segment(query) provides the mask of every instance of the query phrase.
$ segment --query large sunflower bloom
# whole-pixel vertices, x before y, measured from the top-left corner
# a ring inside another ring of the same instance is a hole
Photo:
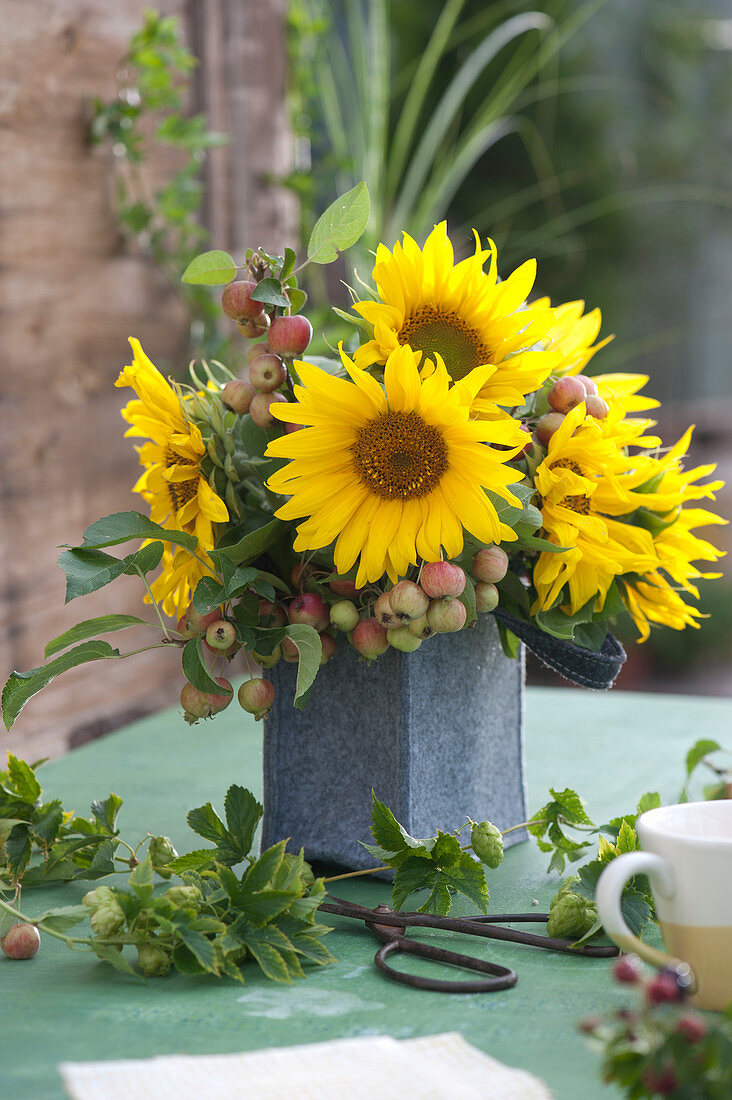
[[[338,573],[346,573],[360,557],[356,585],[379,580],[386,571],[393,582],[421,557],[427,561],[456,557],[463,549],[463,527],[484,544],[517,538],[512,529],[501,521],[485,487],[512,503],[519,503],[508,487],[523,476],[505,464],[525,443],[525,436],[511,420],[491,422],[470,419],[470,406],[491,368],[475,369],[453,386],[443,362],[425,364],[421,376],[411,347],[397,347],[386,359],[383,387],[342,353],[343,364],[352,381],[335,377],[305,361],[295,364],[302,383],[294,388],[297,404],[272,405],[272,414],[283,421],[303,425],[305,429],[271,441],[266,454],[291,461],[267,481],[271,491],[291,497],[275,514],[283,520],[301,519],[293,548],[298,551],[321,549],[335,542],[334,561]]]
[[[555,353],[560,357],[558,362],[553,368],[553,373],[560,375],[573,375],[583,372],[585,367],[595,354],[613,339],[612,334],[595,344],[601,325],[601,313],[598,307],[583,315],[585,303],[581,300],[560,304],[552,309],[548,298],[538,299],[534,304],[538,308],[550,309],[551,317],[543,335],[543,341],[546,349]]]
[[[115,384],[119,387],[131,386],[138,398],[130,400],[120,414],[130,424],[125,437],[141,437],[148,440],[136,449],[144,472],[133,488],[150,505],[151,520],[170,530],[182,530],[197,536],[199,560],[186,550],[166,544],[162,570],[150,588],[168,616],[181,616],[188,606],[192,592],[202,576],[214,573],[207,554],[215,545],[213,524],[227,521],[228,511],[224,503],[213,491],[201,473],[200,462],[206,451],[199,429],[185,418],[178,395],[145,354],[138,340],[130,339],[134,362],[124,367]]]
[[[683,591],[698,599],[700,593],[694,582],[698,579],[714,579],[722,575],[717,572],[703,572],[693,563],[718,561],[725,553],[694,533],[694,528],[727,523],[721,517],[703,508],[681,506],[686,502],[709,498],[714,499],[715,492],[724,485],[721,480],[699,484],[700,480],[714,471],[715,467],[711,464],[685,470],[683,466],[692,431],[691,427],[673,448],[660,458],[651,458],[649,483],[634,494],[635,499],[651,513],[654,550],[658,559],[658,568],[641,576],[623,577],[622,594],[643,641],[649,636],[649,624],[654,623],[681,629],[688,625],[698,627],[696,619],[702,617],[698,609],[686,603],[682,595]]]
[[[638,505],[633,494],[634,485],[623,482],[633,464],[613,438],[604,436],[600,422],[588,417],[583,403],[568,413],[559,428],[550,438],[546,457],[536,469],[535,484],[541,503],[544,538],[565,550],[556,553],[542,552],[534,568],[533,579],[538,596],[531,613],[551,608],[567,584],[569,600],[563,608],[573,615],[595,596],[597,610],[601,610],[613,579],[620,574],[654,569],[658,563],[649,531],[612,518],[633,512]]]
[[[362,368],[385,363],[393,351],[407,345],[417,356],[442,357],[450,379],[457,382],[478,367],[491,366],[473,407],[482,415],[499,416],[496,406],[513,407],[524,403],[525,396],[539,388],[560,358],[555,353],[533,349],[554,317],[547,305],[522,307],[536,277],[536,261],[527,261],[503,281],[498,281],[496,248],[482,249],[477,233],[474,255],[455,265],[453,250],[444,221],[432,230],[422,250],[407,233],[391,252],[382,244],[378,245],[373,273],[379,300],[355,302],[354,308],[373,329],[373,336],[355,352],[355,364]],[[490,258],[489,270],[484,272],[483,265]]]

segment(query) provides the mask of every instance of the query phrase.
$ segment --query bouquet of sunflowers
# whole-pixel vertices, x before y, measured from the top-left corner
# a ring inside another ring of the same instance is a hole
[[[692,429],[670,448],[663,446],[647,413],[659,403],[642,394],[645,375],[583,373],[608,338],[597,342],[601,314],[576,301],[554,307],[546,297],[530,301],[537,270],[533,260],[499,279],[495,245],[475,239],[474,253],[456,264],[445,224],[436,225],[422,248],[407,234],[393,248],[377,247],[372,286],[360,281],[349,312],[335,311],[353,325],[353,338],[329,358],[306,354],[312,333],[296,274],[308,263],[328,263],[360,237],[369,215],[368,196],[363,183],[334,203],[318,221],[301,265],[289,247],[281,257],[250,249],[242,264],[220,250],[197,256],[182,278],[189,282],[224,286],[222,308],[249,344],[247,377],[235,377],[221,362],[190,366],[191,385],[165,380],[137,342],[116,384],[135,393],[122,412],[144,469],[135,487],[151,513],[122,512],[90,525],[80,546],[66,549],[59,560],[67,576],[67,600],[94,590],[123,573],[138,573],[156,613],[156,645],[180,646],[184,678],[181,703],[188,722],[209,717],[232,702],[233,688],[222,672],[240,651],[247,671],[237,697],[245,710],[265,718],[274,699],[274,686],[260,674],[281,660],[299,662],[295,705],[304,705],[320,666],[347,645],[372,662],[391,648],[405,652],[440,643],[434,636],[471,627],[480,614],[496,613],[505,652],[515,655],[519,636],[546,637],[599,653],[617,616],[629,612],[643,641],[656,624],[679,630],[698,623],[696,579],[711,576],[694,563],[714,562],[722,553],[695,530],[725,521],[699,505],[723,484],[708,479],[714,467],[683,468]],[[133,615],[89,619],[48,644],[45,666],[11,676],[2,695],[5,720],[10,725],[26,700],[60,672],[89,660],[125,657],[99,635],[145,623]],[[108,548],[136,539],[143,545],[121,558],[108,553]]]

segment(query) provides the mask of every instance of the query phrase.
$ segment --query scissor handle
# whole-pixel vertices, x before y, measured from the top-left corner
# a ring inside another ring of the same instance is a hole
[[[389,979],[418,989],[456,993],[494,992],[516,986],[517,976],[515,971],[483,960],[454,952],[422,942],[409,939],[386,927],[381,933],[377,925],[371,928],[381,938],[386,938],[386,942],[378,950],[375,956],[375,964]],[[394,969],[386,961],[389,955],[402,952],[441,963],[492,975],[493,977],[474,980],[453,981],[414,975]]]

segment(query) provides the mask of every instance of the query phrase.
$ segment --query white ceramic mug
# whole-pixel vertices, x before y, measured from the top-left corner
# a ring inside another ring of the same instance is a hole
[[[634,952],[655,966],[665,966],[682,960],[691,967],[695,980],[694,1002],[701,1008],[723,1010],[732,1000],[732,800],[714,800],[656,808],[641,815],[635,825],[642,850],[620,855],[606,867],[597,883],[596,900],[599,916],[609,937],[624,950]],[[628,928],[621,913],[620,898],[625,882],[638,873],[648,875],[667,955],[643,943]]]

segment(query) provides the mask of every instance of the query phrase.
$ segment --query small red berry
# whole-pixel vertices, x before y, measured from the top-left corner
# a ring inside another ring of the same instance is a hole
[[[698,1014],[689,1012],[679,1018],[676,1025],[676,1032],[687,1041],[692,1044],[698,1043],[704,1039],[707,1033],[707,1025],[705,1020]]]
[[[634,954],[621,955],[614,964],[612,972],[615,980],[624,984],[634,984],[639,981],[643,973],[644,968],[642,962],[638,956]]]
[[[581,382],[587,395],[598,395],[598,387],[594,380],[588,376],[583,374],[579,374],[574,376],[577,380]]]
[[[330,614],[329,609],[320,595],[313,593],[303,593],[291,602],[288,613],[290,624],[303,624],[312,626],[319,631],[325,630],[330,622]]]
[[[670,1095],[675,1092],[678,1087],[678,1081],[674,1069],[670,1064],[659,1069],[655,1069],[650,1066],[643,1071],[642,1078],[644,1084],[651,1094],[666,1095]]]
[[[389,605],[398,623],[402,624],[421,617],[426,614],[429,603],[429,596],[424,589],[410,580],[402,580],[397,583],[388,594]]]
[[[586,392],[582,380],[576,377],[566,376],[559,379],[548,392],[548,400],[553,409],[560,413],[566,413],[586,399]]]
[[[547,446],[551,437],[564,421],[564,415],[557,412],[550,412],[541,417],[536,426],[536,433],[538,440],[543,446]]]
[[[606,401],[598,395],[588,395],[586,398],[586,405],[587,415],[597,419],[605,419],[609,412],[609,407]]]
[[[253,678],[242,683],[238,691],[238,700],[242,708],[253,715],[258,720],[268,717],[275,698],[275,689],[270,681],[260,678]]]
[[[225,651],[229,649],[236,640],[236,634],[234,626],[230,623],[224,620],[218,620],[210,625],[207,629],[206,634],[206,641],[211,648],[217,651]]]
[[[354,647],[366,660],[371,661],[382,655],[389,647],[386,629],[374,618],[367,618],[360,621],[354,629],[350,637],[351,643]]]
[[[508,555],[504,549],[497,544],[480,550],[474,557],[472,565],[472,571],[477,580],[488,583],[494,584],[503,579],[508,571],[509,561]]]
[[[250,383],[242,379],[235,379],[226,383],[221,392],[222,399],[226,407],[240,415],[248,412],[253,398],[257,391]]]
[[[459,599],[446,597],[432,600],[427,611],[427,621],[431,629],[437,633],[447,633],[459,631],[465,625],[467,614],[465,605]]]
[[[287,373],[282,359],[278,356],[271,354],[261,354],[250,364],[249,377],[251,385],[258,391],[265,393],[270,393],[280,388],[287,381]]]

